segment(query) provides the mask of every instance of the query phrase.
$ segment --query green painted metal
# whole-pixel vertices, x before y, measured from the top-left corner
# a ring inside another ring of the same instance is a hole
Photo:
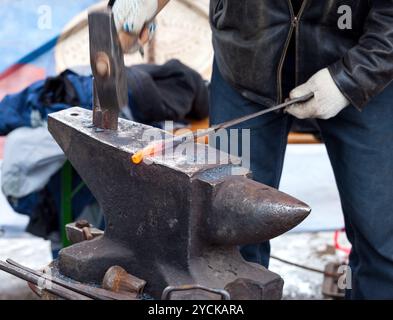
[[[63,247],[66,247],[70,245],[69,239],[67,239],[65,227],[68,223],[73,223],[72,206],[72,174],[73,168],[68,160],[63,167],[61,174],[62,185],[61,206],[61,218],[60,220],[61,236]]]

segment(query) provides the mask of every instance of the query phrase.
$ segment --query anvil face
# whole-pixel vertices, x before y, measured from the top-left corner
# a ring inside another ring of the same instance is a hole
[[[106,224],[104,236],[95,240],[83,242],[61,250],[59,258],[59,267],[62,274],[79,281],[100,283],[107,269],[115,264],[121,266],[134,275],[147,281],[146,292],[159,299],[164,287],[191,284],[197,284],[215,288],[226,288],[234,298],[256,299],[281,298],[283,281],[279,276],[261,267],[244,261],[237,250],[238,245],[262,242],[284,233],[299,224],[310,212],[310,208],[303,203],[283,193],[249,179],[247,171],[241,176],[231,176],[232,164],[219,165],[190,163],[184,159],[172,159],[136,165],[131,163],[130,158],[137,151],[146,146],[147,142],[141,142],[145,130],[159,130],[120,118],[118,131],[99,131],[91,126],[92,112],[81,108],[72,108],[49,116],[48,124],[50,131],[65,153],[67,157],[94,195],[104,212]],[[208,146],[202,145],[195,156],[196,160],[209,152],[218,152]]]

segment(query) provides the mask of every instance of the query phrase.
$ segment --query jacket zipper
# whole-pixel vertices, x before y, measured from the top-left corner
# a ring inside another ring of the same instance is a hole
[[[296,30],[295,57],[295,62],[296,66],[295,67],[296,82],[297,84],[298,62],[298,29],[297,27],[302,15],[304,11],[308,0],[304,0],[300,9],[297,15],[295,15],[291,0],[287,0],[291,17],[291,26],[285,44],[283,53],[281,57],[278,69],[278,99],[277,103],[281,103],[283,98],[282,87],[282,70],[285,60],[290,43],[294,30]]]
[[[298,41],[299,37],[299,28],[297,27],[299,23],[306,6],[308,0],[303,0],[303,2],[298,14],[296,21],[296,29],[295,48],[295,85],[298,86],[299,84],[298,80],[299,60],[299,45]]]

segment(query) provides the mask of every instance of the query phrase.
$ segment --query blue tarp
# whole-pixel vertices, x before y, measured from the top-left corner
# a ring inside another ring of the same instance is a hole
[[[52,0],[48,1],[36,0],[1,0],[0,5],[0,74],[13,64],[27,61],[43,68],[47,69],[47,74],[53,74],[54,70],[54,63],[47,63],[53,59],[53,51],[49,51],[45,58],[36,60],[33,56],[28,55],[33,52],[42,54],[42,50],[36,50],[49,48],[54,45],[57,37],[72,18],[91,5],[97,3],[97,0]]]

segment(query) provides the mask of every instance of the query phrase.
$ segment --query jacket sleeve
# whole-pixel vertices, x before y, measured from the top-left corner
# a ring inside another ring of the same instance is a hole
[[[354,106],[360,109],[364,107],[372,98],[381,92],[388,86],[393,79],[393,0],[370,0],[371,8],[365,24],[364,33],[359,40],[358,44],[350,50],[337,62],[329,66],[329,70],[335,82],[341,91]]]

